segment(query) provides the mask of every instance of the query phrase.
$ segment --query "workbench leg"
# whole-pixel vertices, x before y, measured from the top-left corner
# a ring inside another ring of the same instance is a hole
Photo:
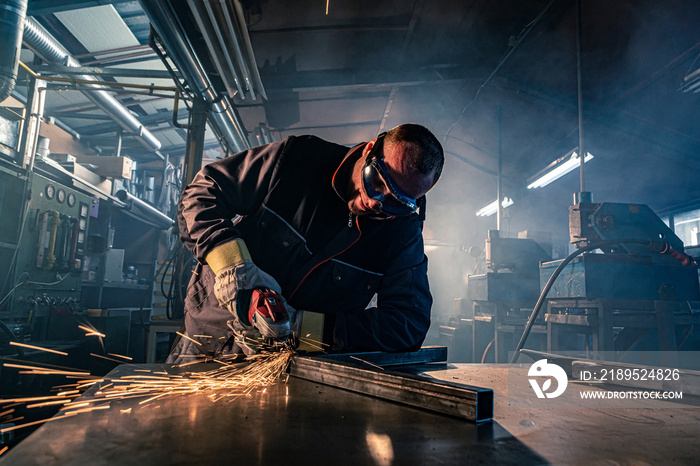
[[[500,330],[502,320],[505,320],[502,314],[503,310],[500,305],[496,303],[495,308],[493,325],[494,331],[493,341],[494,357],[494,362],[498,363],[501,362],[506,362],[504,355],[504,345],[503,336]]]
[[[597,308],[597,316],[598,324],[597,328],[598,336],[597,348],[593,348],[593,351],[614,351],[614,339],[613,316],[613,307],[609,301],[604,299],[597,299],[595,301]]]
[[[677,347],[675,332],[675,328],[673,316],[673,312],[678,308],[677,302],[656,300],[658,301],[654,301],[654,306],[656,313],[656,318],[659,346],[659,351],[676,351]]]
[[[146,359],[146,363],[151,364],[155,362],[156,344],[157,331],[153,327],[149,328],[147,350]]]
[[[547,352],[559,351],[560,333],[560,325],[552,322],[547,322]]]
[[[498,322],[495,326],[494,342],[494,346],[495,354],[494,360],[496,363],[503,362],[508,362],[505,358],[505,345],[504,341],[503,334],[499,329]]]

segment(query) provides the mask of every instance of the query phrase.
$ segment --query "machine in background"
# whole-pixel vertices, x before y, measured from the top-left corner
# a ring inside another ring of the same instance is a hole
[[[673,351],[690,349],[697,340],[692,327],[700,321],[700,313],[694,303],[700,299],[697,268],[690,257],[684,254],[683,243],[668,226],[654,214],[648,206],[637,204],[579,202],[570,207],[570,241],[579,248],[599,242],[608,243],[599,248],[600,252],[585,252],[572,260],[555,280],[547,297],[545,320],[547,324],[548,351],[586,350],[597,351],[660,350]],[[541,264],[540,281],[543,288],[562,261],[553,261]]]
[[[700,345],[700,335],[694,330],[700,321],[700,290],[697,265],[684,251],[683,241],[646,205],[621,203],[594,203],[587,200],[570,206],[570,242],[579,249],[568,258],[552,261],[538,244],[522,238],[501,238],[497,231],[491,231],[486,241],[485,258],[488,272],[468,276],[467,299],[457,299],[459,319],[440,329],[443,343],[450,347],[452,361],[507,362],[512,351],[522,347],[541,351],[586,353],[615,352],[621,355],[636,351],[666,351],[697,350]],[[547,283],[560,265],[565,265],[543,297]],[[530,337],[515,344],[524,332]]]
[[[101,156],[96,162],[86,163],[66,154],[51,154],[46,143],[30,165],[21,166],[16,148],[5,145],[0,153],[0,303],[0,355],[14,356],[18,350],[8,342],[13,341],[61,347],[63,352],[75,353],[86,365],[103,364],[102,360],[88,357],[90,353],[129,354],[137,360],[145,360],[145,341],[154,293],[152,283],[158,264],[159,255],[164,248],[162,230],[172,224],[172,220],[144,202],[136,200],[122,201],[112,193],[131,176],[131,170],[123,171],[122,164],[128,157]],[[85,328],[95,327],[95,334],[109,335],[102,341],[86,335]],[[120,169],[117,173],[102,172],[108,161]],[[149,211],[137,210],[140,205],[150,207]]]
[[[51,312],[57,315],[69,315],[75,312],[80,303],[81,289],[91,198],[77,190],[32,172],[24,174],[16,168],[0,161],[0,215],[3,219],[2,238],[2,270],[14,272],[14,281],[8,284],[13,291],[7,298],[7,304],[0,315],[12,322],[22,336],[34,328],[37,317]],[[23,201],[22,193],[27,193],[28,200],[26,206]]]
[[[538,242],[531,238],[527,238],[528,232],[522,232],[519,238],[502,238],[498,230],[490,230],[486,239],[484,253],[487,272],[468,276],[467,289],[467,298],[456,300],[458,320],[449,325],[441,327],[441,336],[450,347],[453,360],[481,362],[506,362],[525,326],[526,321],[539,295],[539,262],[551,260],[551,255]],[[538,330],[545,332],[544,325],[539,325]]]

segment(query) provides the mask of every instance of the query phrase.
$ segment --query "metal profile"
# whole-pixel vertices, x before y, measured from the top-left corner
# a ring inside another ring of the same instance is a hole
[[[447,347],[443,346],[424,346],[417,351],[392,353],[379,351],[373,352],[351,353],[336,353],[320,356],[322,359],[330,361],[341,361],[356,364],[362,367],[366,367],[363,365],[384,367],[442,362],[447,362]]]
[[[295,357],[289,371],[292,376],[403,404],[453,416],[475,422],[491,421],[493,417],[493,390],[450,383],[424,377],[387,371],[383,371],[360,368],[343,362],[333,362],[311,357]]]

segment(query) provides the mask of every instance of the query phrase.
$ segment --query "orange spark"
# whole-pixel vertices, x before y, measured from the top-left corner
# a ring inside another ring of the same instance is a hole
[[[110,358],[106,356],[99,355],[94,353],[90,353],[90,355],[96,357],[108,360],[119,363],[123,363],[123,361],[120,361],[113,358]]]
[[[60,399],[64,399],[64,397],[54,396],[44,396],[42,397],[29,397],[25,398],[7,399],[0,399],[0,403],[13,402],[17,402],[24,403],[32,401],[46,401]]]
[[[180,335],[180,336],[189,340],[195,343],[200,346],[202,346],[202,343],[199,342],[180,332],[176,332],[176,334]]]
[[[36,350],[49,352],[66,356],[68,355],[68,353],[41,347],[30,345],[23,343],[12,341],[10,341],[10,345],[14,346],[18,346]]]
[[[35,408],[53,405],[60,404],[67,404],[71,402],[71,400],[55,400],[57,401],[52,401],[41,403],[29,405],[26,406],[26,408]]]
[[[1,429],[0,430],[0,434],[1,434],[22,428],[34,425],[40,424],[58,419],[59,419],[63,416],[57,416],[59,417],[54,417],[40,420],[13,426],[8,427]]]
[[[367,361],[356,357],[351,355],[350,358],[355,359],[362,362],[366,364],[382,370],[384,370],[384,368],[380,366],[373,364]]]

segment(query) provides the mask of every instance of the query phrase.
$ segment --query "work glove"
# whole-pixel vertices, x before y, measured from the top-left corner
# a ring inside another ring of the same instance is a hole
[[[289,336],[289,332],[271,322],[261,316],[253,315],[249,316],[251,293],[256,289],[271,290],[278,293],[282,290],[274,278],[257,267],[253,262],[243,240],[237,239],[217,247],[207,255],[206,260],[215,275],[214,293],[221,307],[229,311],[233,318],[226,323],[232,331],[236,344],[247,354],[256,354],[265,339],[283,341]],[[286,309],[290,320],[296,319],[296,311],[278,294]]]

